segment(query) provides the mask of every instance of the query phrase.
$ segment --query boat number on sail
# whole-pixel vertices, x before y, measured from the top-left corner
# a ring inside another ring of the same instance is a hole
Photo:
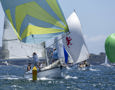
[[[71,41],[72,39],[69,35],[67,38],[66,36],[66,42],[69,49],[71,44],[72,45]]]

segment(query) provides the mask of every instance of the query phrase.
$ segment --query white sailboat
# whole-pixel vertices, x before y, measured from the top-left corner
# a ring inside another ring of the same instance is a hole
[[[8,59],[6,60],[10,61],[13,59],[15,60],[20,59],[18,60],[28,59],[27,56],[29,56],[31,57],[33,52],[35,52],[38,54],[39,60],[41,59],[45,59],[46,61],[45,61],[46,63],[44,67],[40,69],[38,73],[38,77],[60,77],[61,73],[60,62],[60,60],[58,60],[50,65],[47,64],[47,59],[45,53],[45,44],[43,43],[40,42],[42,42],[46,41],[51,38],[61,34],[65,32],[68,32],[68,28],[66,23],[62,12],[57,1],[58,0],[40,0],[36,1],[32,0],[28,1],[29,0],[22,1],[18,0],[14,2],[12,1],[9,2],[9,0],[1,0],[2,5],[5,13],[10,23],[10,25],[11,26],[5,25],[9,27],[5,27],[3,35],[3,46],[2,51],[3,49],[4,53],[2,52],[3,55],[5,55],[3,59]],[[25,73],[25,77],[32,77],[32,70],[30,71]],[[42,43],[40,44],[38,43]],[[53,5],[55,6],[52,6]]]
[[[45,59],[47,59],[45,55],[46,55],[45,49],[44,47],[44,43],[38,44],[31,44],[33,45],[23,43],[19,41],[11,27],[7,20],[5,20],[5,26],[3,35],[3,39],[2,41],[3,45],[1,54],[4,55],[1,57],[3,57],[1,61],[9,61],[7,62],[11,61],[9,62],[14,61],[18,61],[18,59],[21,63],[24,60],[31,62],[32,64],[33,60],[31,58],[31,61],[28,57],[28,56],[32,57],[32,53],[34,52],[38,52],[37,53],[39,57],[39,59],[41,62],[45,62],[45,67],[41,68],[38,75],[38,78],[44,77],[53,78],[57,78],[61,77],[62,68],[61,70],[60,65],[60,60],[59,60],[56,62],[47,66],[46,67],[47,63],[47,60]],[[32,70],[28,71],[30,72],[25,72],[24,77],[27,78],[32,78]],[[28,65],[27,64],[28,62],[24,64]]]
[[[14,32],[7,28],[4,30],[3,41],[3,46],[5,46],[4,50],[8,50],[7,54],[8,56],[7,57],[8,59],[15,58],[13,59],[20,58],[27,58],[27,53],[30,57],[34,51],[38,53],[39,58],[46,58],[44,45],[37,44],[38,42],[47,41],[47,39],[51,38],[69,31],[69,33],[63,35],[63,44],[65,48],[71,56],[74,63],[78,63],[88,59],[89,55],[88,50],[85,43],[83,36],[81,32],[81,26],[78,18],[75,12],[69,17],[66,25],[66,21],[65,21],[61,10],[56,0],[50,1],[52,0],[45,0],[39,1],[34,2],[33,0],[27,1],[23,1],[17,0],[16,2],[9,4],[12,1],[6,0],[7,1],[2,0],[2,4],[8,18],[13,28]],[[62,71],[61,64],[60,60],[57,60],[57,61],[40,69],[38,72],[38,77],[60,77]],[[25,73],[25,75],[26,78],[31,78],[32,76],[32,70],[29,71]],[[19,14],[22,13],[22,17],[19,18]],[[44,8],[44,3],[47,6],[45,7]],[[22,10],[22,8],[24,9],[23,11],[20,11],[20,9]],[[26,42],[32,43],[34,44],[29,44]],[[55,4],[55,9],[54,7],[53,4]],[[18,8],[13,7],[14,5]],[[14,10],[16,9],[16,10],[14,14]],[[63,58],[61,56],[60,54],[60,58]],[[26,16],[23,17],[23,14],[24,15]],[[63,49],[61,47],[61,49],[59,51]],[[33,9],[30,8],[34,7],[33,8]],[[10,9],[11,11],[11,12],[9,11]],[[26,53],[23,52],[27,51],[26,52]],[[20,6],[19,4],[20,2]],[[68,28],[69,26],[69,30]],[[15,31],[15,35],[14,33]]]
[[[77,15],[76,16],[76,12],[74,11],[67,20],[67,22],[69,29],[69,35],[68,33],[64,39],[63,37],[63,43],[65,47],[65,48],[71,56],[74,63],[78,63],[86,60],[89,58],[89,52],[86,45],[83,35],[81,29],[81,25]]]
[[[109,64],[107,56],[105,56],[105,62],[102,64],[100,64],[106,66],[110,67],[112,65]]]

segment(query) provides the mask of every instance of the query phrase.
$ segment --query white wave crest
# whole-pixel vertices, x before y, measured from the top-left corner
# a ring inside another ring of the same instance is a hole
[[[43,77],[41,78],[37,78],[37,80],[44,80],[42,81],[48,80],[52,80],[54,79]],[[31,78],[27,78],[27,80],[31,81],[33,79]]]
[[[10,87],[17,88],[24,88],[22,87],[17,85],[13,85]]]
[[[95,69],[90,68],[89,70],[92,71],[99,71],[101,70]]]
[[[77,79],[79,78],[75,76],[73,77],[69,75],[65,76],[65,79]]]
[[[13,75],[2,75],[4,76],[0,76],[0,79],[3,79],[14,80],[22,79],[22,77],[20,77]]]

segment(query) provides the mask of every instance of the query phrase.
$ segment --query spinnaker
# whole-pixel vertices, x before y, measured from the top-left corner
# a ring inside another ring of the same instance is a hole
[[[34,43],[39,43],[46,40],[56,36],[57,35],[62,34],[64,32],[68,32],[68,28],[63,14],[61,9],[58,3],[58,0],[1,0],[2,5],[7,17],[9,17],[8,18],[14,29],[16,34],[17,35],[19,40],[26,43],[33,43],[34,40]]]
[[[115,33],[114,33],[109,36],[108,37],[105,42],[105,49],[107,57],[110,61],[110,62],[115,63]]]

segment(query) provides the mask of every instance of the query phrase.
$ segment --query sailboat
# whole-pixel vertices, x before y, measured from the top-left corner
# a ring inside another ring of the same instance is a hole
[[[102,65],[110,67],[111,65],[108,61],[108,59],[106,55],[105,56],[105,62],[100,65]]]
[[[37,53],[40,61],[44,62],[45,60],[46,64],[45,67],[41,68],[39,72],[38,77],[57,77],[61,75],[60,72],[61,72],[60,65],[60,60],[59,60],[55,62],[50,65],[48,65],[45,51],[45,46],[44,42],[51,38],[55,37],[59,35],[69,31],[63,14],[57,0],[16,0],[18,1],[11,0],[13,1],[5,0],[1,0],[1,3],[2,5],[7,18],[9,20],[8,23],[10,22],[10,29],[6,27],[5,28],[3,34],[3,51],[6,52],[2,54],[4,55],[8,55],[3,58],[4,59],[10,60],[13,59],[17,60],[18,59],[20,60],[27,59],[29,60],[27,56],[32,56],[32,53],[35,52]],[[32,71],[25,73],[25,77],[31,77],[32,75]],[[42,61],[43,59],[44,61]],[[14,30],[11,30],[12,29]]]
[[[51,38],[56,37],[61,34],[62,34],[62,39],[64,47],[71,56],[73,61],[75,64],[83,61],[87,59],[89,56],[88,50],[85,43],[83,36],[81,32],[81,26],[78,18],[75,12],[68,18],[67,23],[66,22],[66,21],[57,0],[15,0],[17,1],[11,0],[1,0],[2,5],[6,15],[10,23],[10,25],[14,31],[10,31],[10,29],[6,29],[4,30],[3,39],[3,46],[6,48],[3,48],[7,51],[8,49],[7,55],[9,55],[5,58],[9,59],[13,58],[16,59],[16,58],[20,59],[20,57],[23,58],[27,58],[27,55],[24,55],[24,52],[30,56],[31,56],[34,50],[37,52],[39,57],[42,58],[44,58],[46,61],[47,63],[47,57],[45,53],[45,44],[41,42],[43,42],[46,41]],[[49,65],[50,64],[46,64],[43,68],[42,67],[38,73],[38,77],[59,77],[61,76],[62,68],[60,67],[61,65],[61,60],[57,60],[57,61]],[[25,77],[28,78],[32,77],[32,70],[30,71],[25,73]],[[16,45],[15,49],[12,49],[14,45],[15,47]],[[9,33],[13,32],[12,34],[8,34],[9,31]],[[16,43],[18,44],[13,44]],[[33,50],[33,51],[29,51],[32,50]],[[16,53],[15,51],[16,49]]]
[[[65,48],[72,58],[74,64],[76,64],[86,60],[89,58],[89,52],[87,47],[83,36],[82,31],[81,25],[78,17],[75,11],[69,16],[68,20],[67,18],[67,22],[69,29],[69,34],[66,34],[65,38],[63,38],[63,43]]]

